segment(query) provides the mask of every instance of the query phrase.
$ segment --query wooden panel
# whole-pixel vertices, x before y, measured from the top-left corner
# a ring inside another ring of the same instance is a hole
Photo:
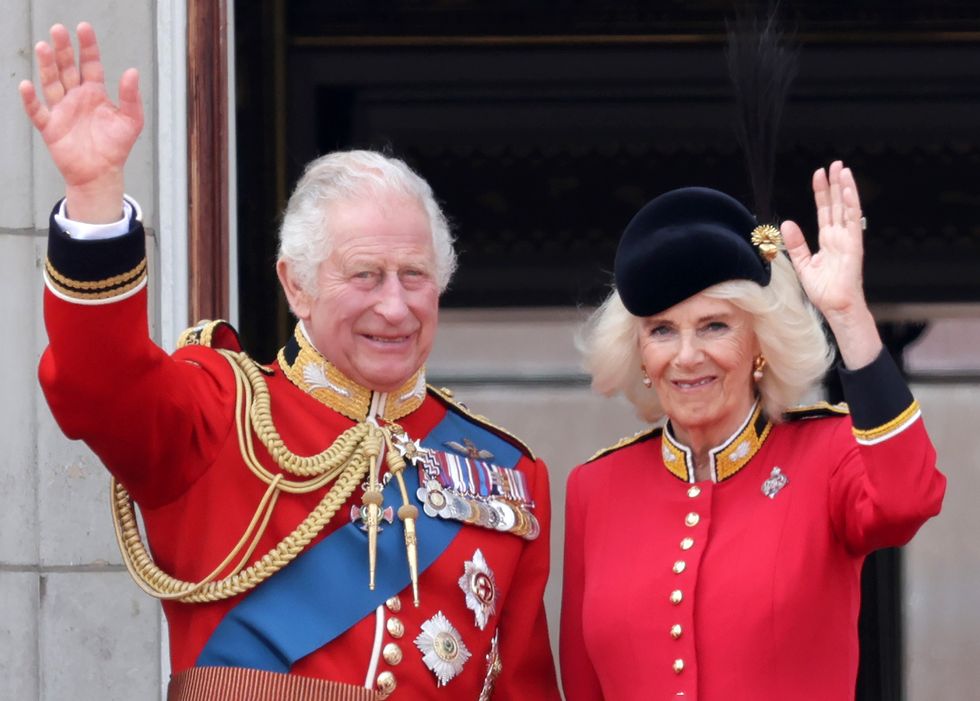
[[[190,316],[191,320],[225,318],[229,310],[228,269],[228,133],[227,102],[227,0],[188,0],[188,134],[189,190],[188,197]]]

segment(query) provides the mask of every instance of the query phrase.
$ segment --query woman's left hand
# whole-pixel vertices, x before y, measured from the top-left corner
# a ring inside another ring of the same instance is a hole
[[[812,183],[819,227],[819,250],[812,255],[800,228],[794,221],[782,222],[781,231],[790,259],[811,302],[828,318],[865,306],[862,275],[863,248],[862,213],[856,184],[851,170],[844,167],[841,161],[834,161],[828,171],[820,167],[814,174]]]
[[[874,360],[881,349],[881,340],[864,296],[862,271],[863,255],[863,220],[857,188],[852,172],[838,160],[831,164],[828,172],[822,168],[815,171],[812,182],[819,226],[818,251],[812,254],[799,226],[791,221],[782,222],[781,231],[789,256],[805,291],[810,300],[826,318],[834,334],[846,366],[851,369],[862,367]]]

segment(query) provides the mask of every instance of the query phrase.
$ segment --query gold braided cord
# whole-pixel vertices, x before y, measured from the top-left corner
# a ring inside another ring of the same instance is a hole
[[[95,281],[81,281],[66,277],[55,268],[50,259],[46,259],[45,266],[48,275],[56,282],[63,286],[76,290],[102,290],[116,286],[135,277],[144,277],[147,263],[145,256],[136,267],[128,271],[106,279]]]
[[[219,351],[234,362],[233,367],[238,367],[245,375],[254,393],[249,413],[256,435],[281,469],[299,476],[309,477],[322,475],[339,460],[343,461],[342,455],[349,455],[359,443],[352,444],[336,441],[321,453],[311,456],[299,456],[289,451],[273,423],[271,413],[271,404],[269,392],[259,367],[244,354],[227,351]],[[372,427],[368,422],[363,422],[353,428],[363,427],[365,433],[373,430],[380,431],[376,426]]]
[[[368,422],[357,424],[340,435],[328,449],[311,458],[297,456],[286,449],[274,427],[269,413],[268,390],[264,379],[253,362],[243,353],[220,351],[229,362],[236,377],[235,415],[240,452],[251,472],[268,485],[251,521],[230,553],[208,576],[197,582],[184,581],[168,575],[155,563],[144,545],[138,526],[132,500],[124,487],[113,479],[111,486],[111,503],[114,526],[124,563],[138,585],[152,597],[189,603],[212,602],[229,598],[250,590],[294,560],[322,530],[361,483],[370,465],[379,453],[384,437],[382,429]],[[322,487],[332,479],[336,480],[313,511],[290,533],[251,566],[244,568],[265,532],[280,492],[307,493]],[[279,445],[276,463],[286,470],[285,464],[307,471],[314,477],[306,482],[288,481],[281,475],[273,475],[256,459],[251,438],[253,428],[263,445]],[[228,575],[216,579],[237,556],[238,561]],[[255,405],[264,396],[264,407],[256,412]]]

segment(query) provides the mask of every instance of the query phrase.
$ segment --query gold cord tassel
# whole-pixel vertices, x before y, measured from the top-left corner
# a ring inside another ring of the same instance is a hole
[[[369,588],[373,591],[375,586],[377,555],[377,543],[383,498],[378,479],[379,466],[378,453],[380,447],[377,443],[366,448],[366,455],[370,462],[369,475],[369,484],[362,497],[362,504],[366,507],[367,515],[366,523],[368,535],[369,557]]]
[[[398,515],[404,526],[404,535],[407,558],[413,593],[413,603],[417,608],[420,604],[418,581],[418,564],[416,522],[419,514],[417,507],[410,502],[403,474],[406,464],[399,452],[392,446],[390,432],[385,431],[388,444],[387,458],[389,471],[397,480],[402,499],[402,505],[398,510]]]

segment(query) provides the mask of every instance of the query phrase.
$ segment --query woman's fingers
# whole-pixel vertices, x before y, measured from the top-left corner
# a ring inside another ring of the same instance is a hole
[[[831,220],[833,225],[838,226],[844,225],[844,209],[840,176],[842,168],[842,161],[833,161],[830,167],[829,177],[830,187],[831,213]]]
[[[782,235],[786,249],[792,263],[798,274],[809,264],[811,256],[811,252],[800,227],[794,222],[790,220],[785,220],[780,226],[780,231]]]
[[[817,213],[818,226],[821,230],[832,223],[830,192],[830,188],[825,169],[819,168],[814,172],[812,180],[812,185]]]

